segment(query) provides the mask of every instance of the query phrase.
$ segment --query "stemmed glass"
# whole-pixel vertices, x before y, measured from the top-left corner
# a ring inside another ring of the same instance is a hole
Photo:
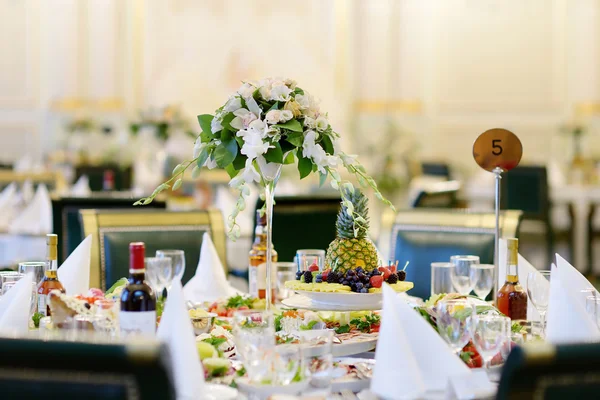
[[[598,306],[600,303],[600,298],[595,295],[591,295],[591,296],[586,297],[586,311],[588,315],[593,321],[600,330],[600,318],[598,318]]]
[[[170,290],[173,279],[177,279],[181,281],[185,271],[185,254],[183,250],[156,250],[156,258],[170,258],[172,261],[173,270],[173,274],[168,282],[164,283],[168,292]]]
[[[174,272],[173,269],[173,264],[171,258],[145,257],[146,271],[146,279],[155,292],[157,297],[158,298],[162,297],[163,291],[172,281]]]
[[[491,359],[500,352],[503,345],[510,336],[511,320],[507,317],[489,314],[481,314],[472,316],[471,320],[472,340],[475,347],[484,360],[484,367],[489,368]]]
[[[473,290],[477,296],[484,301],[492,289],[494,284],[494,265],[488,264],[476,264],[471,266],[470,273],[470,279],[473,286]]]
[[[545,338],[545,323],[550,294],[550,281],[551,271],[547,270],[542,270],[535,272],[530,272],[527,277],[527,293],[531,302],[539,313],[540,314],[542,329],[541,335]]]
[[[471,266],[479,264],[480,260],[478,256],[466,255],[456,255],[451,257],[450,261],[454,266],[451,272],[451,279],[454,287],[457,292],[464,295],[469,295],[473,287],[474,282],[471,282],[470,274],[471,270]]]
[[[436,319],[439,333],[448,343],[454,352],[458,355],[470,339],[470,335],[469,324],[471,315],[473,314],[474,308],[470,301],[466,299],[452,299],[439,301],[436,307],[437,318]]]
[[[248,373],[250,381],[259,383],[268,380],[272,380],[273,375],[272,362],[272,356],[275,346],[275,332],[273,315],[270,311],[246,310],[235,312],[233,319],[233,330],[237,351]]]

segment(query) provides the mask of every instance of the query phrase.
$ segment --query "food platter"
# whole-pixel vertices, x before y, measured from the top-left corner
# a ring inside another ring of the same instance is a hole
[[[381,309],[383,297],[381,293],[368,293],[362,294],[350,292],[326,292],[308,291],[296,290],[297,293],[306,297],[319,304],[341,306],[345,306],[363,310],[370,310]]]
[[[283,306],[298,309],[303,309],[317,311],[352,311],[375,310],[380,310],[382,307],[381,295],[379,293],[373,294],[357,294],[331,293],[305,292],[317,295],[341,295],[347,297],[329,297],[327,302],[318,301],[311,297],[305,296],[304,293],[298,294],[282,301]],[[369,297],[366,302],[360,302],[360,300],[365,301],[361,296],[380,296],[377,298]],[[349,305],[343,301],[349,297],[354,297]]]
[[[342,357],[367,352],[376,348],[378,337],[378,333],[348,333],[346,334],[341,334],[336,336],[336,338],[342,341],[335,341],[332,347],[332,355],[335,357]],[[316,346],[311,346],[304,349],[304,355],[308,357],[314,357],[322,354],[322,349],[324,345],[314,345]]]
[[[372,372],[375,365],[375,360],[362,358],[342,357],[344,358],[337,358],[333,360],[335,368],[332,373],[333,377],[331,385],[333,392],[341,392],[344,390],[348,390],[357,393],[370,387]]]

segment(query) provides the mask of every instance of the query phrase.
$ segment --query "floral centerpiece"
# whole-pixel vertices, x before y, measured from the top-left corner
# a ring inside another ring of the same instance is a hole
[[[156,137],[157,138],[163,141],[168,139],[171,129],[181,129],[187,132],[187,124],[181,113],[180,109],[176,106],[167,106],[162,108],[149,108],[145,110],[141,110],[139,114],[139,119],[130,124],[130,130],[133,135],[137,135],[140,130],[144,128],[149,128],[153,130]]]
[[[193,158],[176,166],[170,179],[157,187],[150,196],[139,200],[135,205],[148,204],[162,191],[170,188],[175,190],[181,186],[183,175],[188,168],[193,166],[192,176],[197,177],[202,167],[225,169],[231,177],[230,186],[238,190],[239,196],[235,208],[227,220],[228,234],[234,239],[240,236],[240,228],[236,221],[237,216],[246,206],[246,199],[249,194],[248,184],[256,183],[264,190],[267,219],[267,296],[270,296],[271,239],[272,212],[274,191],[283,165],[296,164],[301,180],[312,173],[319,173],[321,185],[330,177],[332,187],[340,190],[343,205],[353,218],[355,235],[366,222],[363,217],[353,212],[353,205],[347,195],[355,190],[353,184],[341,177],[338,169],[341,165],[354,177],[362,187],[372,187],[376,197],[391,207],[391,203],[383,197],[374,181],[366,172],[355,156],[342,153],[339,143],[340,136],[330,125],[327,113],[322,110],[317,99],[299,87],[294,80],[268,78],[257,82],[245,82],[214,115],[207,114],[199,115],[198,119],[202,132],[195,141]]]

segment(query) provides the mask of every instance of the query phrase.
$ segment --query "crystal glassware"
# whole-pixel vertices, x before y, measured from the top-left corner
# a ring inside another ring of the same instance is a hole
[[[452,283],[451,272],[454,267],[454,265],[448,262],[435,262],[431,264],[431,295],[447,293],[453,292],[453,287]]]
[[[281,301],[291,296],[293,292],[285,287],[285,281],[295,280],[296,264],[288,262],[276,262],[277,274],[277,300]]]
[[[311,380],[311,384],[315,389],[315,395],[327,396],[331,390],[331,384],[333,369],[333,358],[332,351],[334,331],[327,329],[318,329],[298,332],[303,349],[304,359],[303,371]]]
[[[451,271],[451,277],[453,286],[456,291],[457,292],[464,295],[469,295],[474,286],[470,276],[471,270],[471,266],[479,264],[480,260],[478,256],[466,255],[455,255],[450,258],[450,262],[455,266]]]
[[[439,333],[446,341],[457,355],[470,340],[470,318],[474,311],[474,308],[469,300],[465,299],[454,299],[450,300],[442,300],[437,303],[436,308],[436,320]]]
[[[185,258],[185,254],[183,250],[156,250],[156,257],[161,258],[171,258],[173,267],[173,275],[171,279],[166,286],[167,291],[170,290],[172,280],[175,279],[181,280],[184,274],[186,265]]]
[[[524,336],[520,333],[513,333],[511,332],[502,345],[500,352],[505,363],[514,346],[522,345],[524,342]]]
[[[275,345],[275,338],[274,319],[273,315],[270,311],[248,310],[244,310],[235,312],[233,319],[233,332],[238,353],[251,381],[257,383],[269,380],[272,380],[273,374],[272,362]]]
[[[600,320],[598,311],[600,303],[600,297],[594,295],[586,297],[585,308],[586,306],[586,311],[588,315],[593,321],[600,330]]]
[[[493,287],[494,283],[494,265],[488,264],[475,264],[471,265],[470,276],[471,283],[473,287],[473,290],[477,296],[483,300],[488,296]]]
[[[272,366],[274,373],[274,377],[276,384],[283,386],[290,384],[297,375],[302,373],[302,355],[301,346],[297,344],[283,344],[275,347],[273,354]]]
[[[501,351],[501,348],[509,336],[511,331],[511,320],[507,317],[487,314],[485,315],[476,315],[472,316],[471,320],[472,340],[475,347],[482,357],[485,363],[487,369],[492,358]]]
[[[145,259],[146,279],[149,285],[151,286],[155,293],[157,298],[163,297],[162,296],[164,289],[171,285],[172,280],[173,282],[174,270],[172,260],[170,257],[158,258],[160,257],[146,257]]]
[[[45,275],[46,262],[23,262],[18,264],[18,272],[22,274],[32,273],[33,283],[39,284],[43,279]]]
[[[545,337],[545,323],[550,294],[550,283],[551,271],[547,270],[540,270],[540,271],[528,273],[527,280],[527,292],[529,299],[540,314],[542,330],[541,336]]]
[[[313,249],[302,249],[297,251],[296,256],[296,260],[298,267],[298,271],[306,271],[310,266],[314,264],[318,265],[320,271],[324,270],[325,258],[325,250]]]

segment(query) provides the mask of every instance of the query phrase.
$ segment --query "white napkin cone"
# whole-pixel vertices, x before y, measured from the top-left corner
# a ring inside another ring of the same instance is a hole
[[[547,316],[546,340],[553,344],[564,343],[572,343],[594,341],[600,340],[600,332],[592,316],[588,314],[585,308],[585,297],[579,290],[591,287],[590,283],[572,266],[557,254],[558,266],[552,266],[550,289],[550,295]],[[584,281],[588,283],[588,287],[582,287]],[[578,274],[583,280],[579,279]]]
[[[88,235],[68,257],[58,270],[58,277],[60,281],[69,295],[74,295],[87,293],[89,289],[90,264],[91,256],[92,235]]]
[[[89,179],[87,175],[82,175],[77,181],[70,189],[70,195],[77,197],[86,197],[90,196],[92,192],[89,186]]]
[[[200,259],[194,277],[184,286],[184,293],[186,300],[194,302],[213,301],[222,298],[233,296],[238,293],[228,282],[220,259],[212,241],[208,233],[204,233],[200,254]]]
[[[184,298],[180,281],[175,280],[169,293],[157,333],[157,338],[166,344],[169,350],[171,368],[177,399],[198,399],[205,391],[204,372],[198,355],[193,327],[190,320]]]
[[[6,334],[23,334],[28,332],[29,326],[30,308],[32,292],[32,284],[33,282],[31,274],[28,274],[18,281],[0,300],[0,332]]]
[[[53,228],[52,223],[52,207],[50,198],[46,185],[40,184],[32,200],[27,206],[11,223],[9,227],[9,232],[15,234],[24,234],[39,235],[51,233]]]
[[[382,323],[375,356],[376,362],[371,383],[371,390],[379,396],[388,399],[416,399],[423,398],[426,392],[444,391],[451,376],[464,375],[472,372],[452,351],[436,330],[388,286],[384,283],[383,290],[383,306]]]
[[[33,184],[31,180],[27,180],[22,184],[21,196],[24,204],[29,204],[32,200],[34,196],[34,188]]]
[[[0,194],[0,231],[5,231],[9,228],[10,223],[15,217],[18,211],[19,203],[19,195],[17,191],[17,185],[13,182],[6,187]]]
[[[519,282],[525,291],[527,293],[527,278],[529,273],[532,272],[538,273],[540,272],[523,257],[519,253],[518,258],[518,276]],[[499,289],[506,283],[506,271],[507,249],[507,243],[505,239],[499,239],[499,267],[498,269]],[[527,320],[540,321],[540,314],[528,298],[527,311]]]

